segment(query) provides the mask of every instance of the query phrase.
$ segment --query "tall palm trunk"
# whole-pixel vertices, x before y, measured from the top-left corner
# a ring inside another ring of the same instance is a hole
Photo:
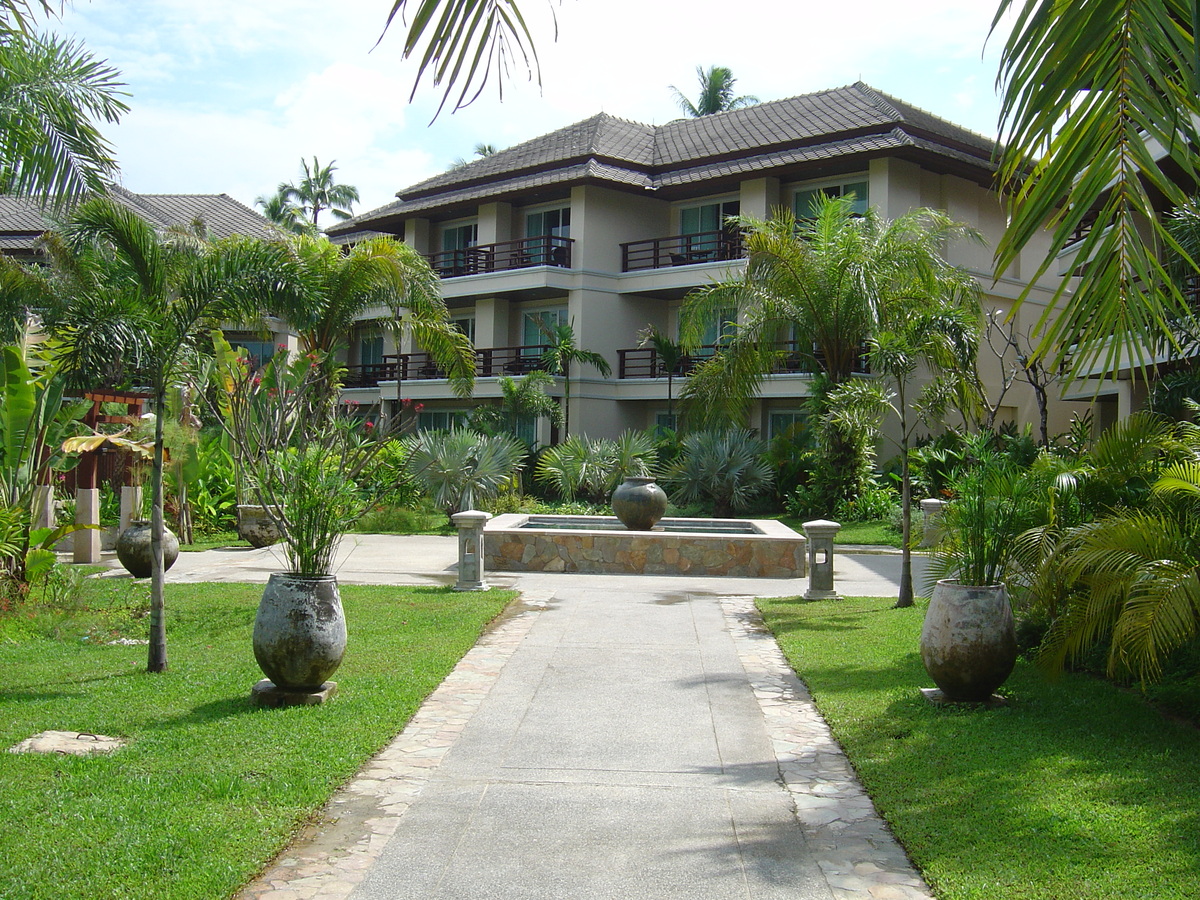
[[[163,413],[166,403],[166,391],[162,378],[155,388],[156,413],[154,455],[151,479],[152,488],[151,539],[151,599],[149,641],[147,670],[152,673],[164,672],[168,666],[165,627],[165,572],[163,546],[164,528],[163,496],[164,454],[164,432]]]

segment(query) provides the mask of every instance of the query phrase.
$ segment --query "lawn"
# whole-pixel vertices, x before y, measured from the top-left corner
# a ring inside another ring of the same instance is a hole
[[[760,599],[759,605],[794,668],[807,685],[875,802],[941,900],[1101,900],[1193,898],[1200,883],[1200,731],[1190,725],[1166,719],[1134,693],[1089,676],[1069,675],[1052,682],[1022,661],[1003,689],[1011,705],[995,710],[932,707],[917,691],[930,684],[917,651],[925,605],[894,611],[888,599],[809,603]]]
[[[872,520],[872,521],[843,524],[834,539],[835,545],[876,545],[899,549],[902,545],[900,532],[893,527],[890,520]],[[784,515],[778,517],[781,522],[799,533],[803,533],[803,519]]]
[[[512,592],[459,593],[446,588],[342,587],[350,640],[345,662],[335,676],[341,693],[326,706],[262,711],[250,707],[249,688],[261,677],[251,653],[251,630],[261,585],[168,585],[169,673],[146,675],[146,648],[105,643],[120,635],[145,636],[146,584],[89,579],[72,615],[55,610],[32,618],[0,618],[0,748],[48,728],[130,737],[132,745],[110,756],[87,758],[0,754],[0,898],[216,898],[228,896],[287,844],[291,835],[372,755],[393,737],[512,596]]]

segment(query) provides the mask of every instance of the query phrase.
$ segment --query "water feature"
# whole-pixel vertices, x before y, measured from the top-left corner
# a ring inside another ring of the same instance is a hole
[[[806,545],[804,537],[776,520],[664,518],[650,531],[630,531],[614,517],[505,514],[492,519],[485,527],[486,566],[487,570],[751,577],[798,578],[806,574]]]

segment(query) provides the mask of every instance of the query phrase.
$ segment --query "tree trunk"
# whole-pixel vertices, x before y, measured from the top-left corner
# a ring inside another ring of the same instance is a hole
[[[901,450],[902,502],[902,564],[898,599],[894,608],[902,608],[911,607],[914,602],[914,594],[912,572],[911,531],[911,487],[908,452],[908,441],[907,434],[903,434]]]
[[[149,642],[147,671],[153,673],[165,672],[168,666],[165,628],[165,612],[163,535],[164,530],[163,488],[164,427],[163,416],[166,404],[166,394],[164,384],[156,385],[155,396],[156,409],[154,456],[151,477],[152,489],[151,540],[151,596]]]

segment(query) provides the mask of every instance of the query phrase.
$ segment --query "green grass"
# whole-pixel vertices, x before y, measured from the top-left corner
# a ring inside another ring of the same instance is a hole
[[[890,599],[811,603],[761,599],[758,604],[797,673],[804,679],[875,802],[941,900],[1167,900],[1194,897],[1200,880],[1200,730],[1162,717],[1137,694],[1092,677],[1074,674],[1052,682],[1022,661],[1001,692],[1009,697],[1011,706],[998,710],[934,708],[917,691],[930,684],[917,649],[925,605],[893,611]]]
[[[90,580],[76,609],[54,628],[45,614],[0,623],[0,747],[5,748],[43,729],[86,731],[131,738],[132,745],[110,756],[87,758],[0,754],[0,898],[226,898],[285,846],[292,834],[372,755],[395,735],[509,599],[513,592],[459,593],[443,588],[342,587],[350,639],[346,659],[336,675],[341,693],[326,706],[257,711],[249,703],[250,688],[261,676],[251,651],[251,629],[261,586],[225,584],[168,585],[168,673],[146,675],[146,647],[104,644],[115,635],[145,636],[145,584]]]
[[[876,545],[899,549],[902,545],[900,532],[892,527],[890,520],[877,520],[873,521],[843,524],[835,537],[835,545]],[[778,517],[781,522],[799,533],[803,533],[803,519],[785,515]]]
[[[194,542],[190,544],[181,544],[179,549],[183,552],[191,552],[230,547],[249,547],[249,543],[241,539],[235,531],[224,531],[210,534],[197,534]]]

